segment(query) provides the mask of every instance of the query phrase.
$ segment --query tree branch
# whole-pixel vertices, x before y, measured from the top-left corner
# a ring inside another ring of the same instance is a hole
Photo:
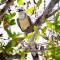
[[[30,38],[29,42],[30,40],[29,48],[33,58],[33,60],[39,60],[39,56],[37,50],[37,45],[34,41],[34,39],[36,36],[36,35],[38,32],[40,28],[40,26],[38,26],[37,30],[35,30],[33,35],[32,38]]]
[[[37,50],[35,51],[36,48],[35,48],[35,46],[34,46],[34,38],[36,37],[36,34],[37,34],[40,28],[41,25],[44,22],[44,18],[47,18],[48,14],[50,14],[56,3],[59,2],[59,0],[51,0],[50,4],[48,6],[45,11],[43,12],[43,15],[37,19],[36,23],[34,25],[38,25],[38,28],[33,35],[32,38],[30,39],[31,45],[30,45],[30,48],[32,48],[32,51],[31,51],[31,49],[30,50],[33,57],[33,60],[39,60],[39,58],[37,57],[38,56]],[[32,46],[34,46],[34,50]],[[35,53],[35,56],[34,56],[34,53]],[[33,51],[33,52],[32,52]],[[34,51],[35,51],[35,52]],[[34,53],[33,53],[34,52]]]
[[[48,18],[52,15],[48,15],[52,12],[53,7],[54,9],[55,4],[59,2],[59,0],[51,0],[51,1],[43,13],[36,21],[34,24],[35,25],[42,25],[40,24],[44,23],[44,21],[43,17],[46,18]],[[43,19],[43,20],[42,21],[42,19]]]
[[[36,26],[39,25],[41,26],[45,21],[44,22],[44,18],[48,18],[52,16],[55,12],[60,9],[60,7],[55,11],[53,13],[52,10],[54,7],[59,1],[60,0],[51,0],[49,4],[45,10],[44,11],[42,15],[38,17],[40,18],[36,19],[36,21],[31,28],[30,26],[29,28],[31,31],[29,33],[33,31],[33,28],[36,24]],[[28,32],[28,28],[26,31]]]
[[[14,0],[8,0],[3,8],[0,12],[0,20],[1,20],[6,12],[6,11],[14,2]]]
[[[60,7],[54,11],[47,16],[50,17],[55,13],[60,10]]]

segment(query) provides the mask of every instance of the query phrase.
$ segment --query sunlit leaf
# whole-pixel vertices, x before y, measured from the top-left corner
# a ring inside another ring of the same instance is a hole
[[[52,25],[52,23],[46,19],[45,21],[48,27],[51,27]]]
[[[48,27],[52,29],[53,30],[57,29],[56,28],[56,27],[55,23],[51,23],[50,21],[46,20],[45,21]]]
[[[36,41],[40,36],[40,32],[38,32],[35,38]]]
[[[43,0],[39,0],[35,5],[34,3],[34,6],[26,8],[26,12],[29,13],[33,13],[34,9],[35,11],[36,9],[40,4],[42,1]]]
[[[19,52],[21,56],[20,59],[21,60],[26,60],[25,57],[26,52],[20,52],[22,51]]]
[[[57,19],[58,21],[59,16],[59,12],[60,14],[59,10],[58,12],[56,12],[54,16],[56,16],[54,18],[56,23]]]
[[[14,31],[12,34],[11,30],[5,29],[6,33],[7,31],[8,36],[12,38],[13,39],[19,38],[17,37],[21,34],[16,34]]]
[[[51,26],[52,31],[53,30],[57,29],[56,28],[56,27],[53,23]]]
[[[46,31],[46,27],[45,25],[42,29],[42,33],[45,33]]]
[[[13,50],[12,46],[13,47],[15,47],[17,42],[17,41],[16,37],[15,39],[13,39],[10,41],[8,43],[5,47],[5,50],[10,51],[12,52]]]
[[[52,41],[52,37],[50,37],[49,40],[50,43]]]
[[[37,4],[36,2],[37,7],[41,4],[42,0],[38,0]]]
[[[22,55],[21,60],[25,60],[25,56],[24,58]]]
[[[17,35],[14,31],[12,34],[14,36],[11,38],[15,39],[18,38],[20,34],[18,33]]]
[[[60,20],[57,20],[57,24],[60,24]]]
[[[33,32],[32,32],[28,34],[27,35],[28,40],[29,39],[33,36]]]
[[[34,30],[38,29],[37,28],[37,26],[34,26]]]
[[[18,5],[23,5],[23,0],[17,0]]]
[[[7,1],[5,0],[0,0],[0,3],[5,3]]]
[[[34,7],[28,7],[26,10],[27,13],[33,13]]]

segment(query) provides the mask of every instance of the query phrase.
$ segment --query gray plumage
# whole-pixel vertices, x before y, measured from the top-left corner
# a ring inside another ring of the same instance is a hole
[[[17,23],[19,27],[20,27],[22,31],[26,31],[24,30],[28,29],[28,26],[29,28],[32,24],[30,17],[23,11],[20,11],[19,14],[19,18],[17,19]]]

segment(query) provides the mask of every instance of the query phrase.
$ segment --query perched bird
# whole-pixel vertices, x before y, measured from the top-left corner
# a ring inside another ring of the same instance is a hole
[[[20,11],[19,9],[19,16],[17,20],[17,23],[19,27],[20,27],[23,32],[28,33],[32,32],[33,30],[32,25],[33,27],[33,25],[29,16],[21,9]]]

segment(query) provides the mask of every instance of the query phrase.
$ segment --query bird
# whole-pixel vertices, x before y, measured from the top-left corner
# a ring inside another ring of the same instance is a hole
[[[17,20],[17,23],[21,30],[26,33],[26,34],[31,32],[34,31],[32,27],[33,27],[33,25],[29,16],[21,9],[18,10],[19,14],[18,12],[19,16]]]

